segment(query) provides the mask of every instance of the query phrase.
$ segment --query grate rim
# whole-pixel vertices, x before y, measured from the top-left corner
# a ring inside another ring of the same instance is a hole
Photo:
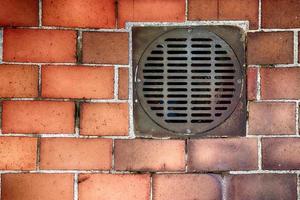
[[[146,113],[156,124],[165,129],[177,133],[189,134],[204,133],[223,123],[234,111],[241,97],[243,80],[241,66],[232,48],[222,39],[214,33],[201,28],[177,28],[164,33],[152,41],[145,49],[139,61],[136,70],[136,91],[138,100]],[[156,91],[152,89],[161,89]]]

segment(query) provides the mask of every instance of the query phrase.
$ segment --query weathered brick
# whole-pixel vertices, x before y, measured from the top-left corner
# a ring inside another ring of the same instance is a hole
[[[84,32],[83,35],[83,51],[82,49],[83,61],[85,63],[97,63],[120,64],[128,64],[128,33],[120,32]]]
[[[85,135],[128,135],[129,124],[128,109],[128,103],[86,103],[81,106],[81,111],[80,118],[81,116],[80,125],[80,130],[81,128],[80,134]]]
[[[185,19],[185,0],[173,0],[169,1],[151,0],[145,0],[141,1],[137,0],[118,0],[118,26],[123,28],[126,22],[140,22],[138,21],[147,22],[151,22],[155,21],[160,22],[183,22]]]
[[[49,138],[45,139],[41,139],[40,162],[40,169],[75,169],[98,170],[108,170],[111,168],[112,152],[112,140],[108,139],[89,139],[67,138]]]
[[[1,200],[31,200],[35,199],[50,200],[59,200],[57,199],[66,200],[73,200],[73,175],[69,174],[2,174],[1,195]]]
[[[122,68],[124,67],[120,68],[119,67],[118,77],[119,75],[118,92],[118,98],[121,99],[128,99],[128,85],[129,77],[128,68]]]
[[[191,20],[217,20],[219,11],[218,8],[218,0],[189,0],[188,3],[188,19]]]
[[[95,28],[114,28],[116,20],[115,17],[115,0],[84,0],[86,1],[78,0],[43,0],[43,25],[52,26],[74,27]]]
[[[257,169],[258,164],[257,141],[256,139],[208,139],[190,140],[188,143],[188,171],[218,171],[241,170],[250,170]]]
[[[263,167],[264,169],[281,170],[285,170],[300,169],[300,139],[298,138],[265,138],[262,140],[263,154]]]
[[[210,200],[222,200],[222,186],[220,182],[220,178],[218,176],[199,174],[170,174],[166,175],[153,175],[153,200],[189,200],[193,199]]]
[[[296,0],[263,0],[262,3],[262,27],[267,28],[299,28],[300,26],[300,1]]]
[[[2,123],[2,127],[3,133],[74,133],[74,116],[75,108],[74,103],[70,102],[39,101],[4,101],[3,104]]]
[[[275,103],[267,102],[259,103],[249,102],[249,134],[259,135],[261,134],[265,135],[280,134],[295,134],[296,123],[295,114],[295,110],[296,108],[294,103]]]
[[[260,200],[264,199],[273,200],[297,200],[297,179],[296,175],[282,174],[252,174],[248,175],[241,175],[225,176],[225,184],[227,185],[225,195],[226,193],[226,199],[235,200]]]
[[[256,33],[248,33],[247,52],[248,64],[286,64],[293,63],[293,41],[294,41],[292,32],[260,32]]]
[[[37,97],[38,95],[38,67],[36,66],[22,65],[8,65],[2,64],[4,65],[0,65],[0,78],[1,82],[0,87],[0,96],[3,97]]]
[[[257,29],[258,27],[258,19],[259,1],[257,0],[229,0],[223,1],[225,0],[219,0],[219,19],[224,20],[249,20],[249,24],[251,29]]]
[[[136,199],[143,200],[148,200],[150,195],[150,176],[148,175],[123,174],[79,174],[79,200],[96,200],[100,199],[119,200],[132,200]]]
[[[38,24],[38,0],[1,0],[0,3],[0,26],[37,26]]]
[[[0,137],[0,169],[3,170],[34,170],[36,167],[36,161],[37,143],[37,139],[35,138],[19,137]]]
[[[258,8],[259,4],[258,0],[228,0],[224,1],[214,0],[189,0],[189,9],[188,18],[191,20],[249,20],[251,29],[258,29]]]
[[[141,140],[115,140],[115,169],[118,170],[143,171],[181,171],[185,169],[185,142],[182,140]]]
[[[257,91],[258,87],[257,89],[257,84],[258,78],[257,80],[258,73],[258,69],[253,67],[249,67],[251,68],[247,68],[247,96],[248,100],[254,100],[256,99]]]
[[[54,30],[49,30],[27,29],[4,29],[3,48],[3,61],[29,62],[76,62],[76,31]]]
[[[296,134],[296,127],[295,110],[296,108],[294,103],[272,103],[268,102],[260,103],[255,103],[249,102],[249,134],[259,135],[261,134],[265,135],[288,134]]]
[[[113,67],[98,67],[76,66],[42,66],[42,97],[59,98],[104,98],[106,99],[113,98],[114,88],[114,71]]]
[[[262,99],[300,99],[300,68],[262,68],[261,71],[261,95]]]

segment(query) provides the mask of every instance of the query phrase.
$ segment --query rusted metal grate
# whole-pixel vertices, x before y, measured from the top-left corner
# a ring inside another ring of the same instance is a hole
[[[195,28],[178,28],[164,33],[151,42],[144,51],[138,62],[137,74],[135,80],[137,84],[136,89],[138,100],[145,111],[151,119],[160,126],[170,131],[189,134],[200,133],[210,130],[224,122],[232,113],[238,104],[241,95],[242,87],[242,73],[240,64],[237,57],[231,47],[222,39],[214,33],[203,29]]]

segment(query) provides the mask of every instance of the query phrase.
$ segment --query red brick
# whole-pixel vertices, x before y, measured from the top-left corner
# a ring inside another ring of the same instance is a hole
[[[300,68],[262,68],[261,71],[261,95],[263,99],[300,99]]]
[[[119,200],[132,200],[136,199],[141,200],[148,200],[150,196],[150,176],[148,175],[121,174],[79,174],[79,200],[96,200],[100,199]]]
[[[0,26],[37,26],[38,24],[38,0],[1,0],[0,3]]]
[[[281,170],[287,170],[300,169],[300,139],[298,138],[265,138],[262,140],[263,154],[263,167],[264,169]]]
[[[295,112],[296,108],[294,103],[272,103],[268,102],[262,103],[251,103],[250,101],[249,108],[249,134],[259,135],[261,134],[265,135],[288,134],[295,134],[296,130],[296,125]]]
[[[120,32],[83,32],[83,48],[82,52],[83,58],[83,62],[88,63],[97,63],[120,64],[128,64],[128,33]]]
[[[170,174],[166,175],[153,175],[153,200],[190,200],[194,199],[209,200],[222,200],[222,186],[220,182],[220,177],[216,176],[200,174]]]
[[[166,1],[154,0],[142,0],[144,1],[136,0],[118,0],[118,26],[123,28],[126,22],[165,22],[183,22],[185,19],[185,0],[170,0]]]
[[[257,29],[258,27],[258,19],[259,1],[257,0],[229,0],[223,1],[225,0],[219,0],[219,19],[224,20],[249,20],[249,24],[251,29]]]
[[[74,116],[75,108],[74,103],[70,102],[39,101],[4,101],[3,104],[2,123],[3,133],[68,133],[74,133]]]
[[[241,170],[252,170],[257,169],[258,164],[257,141],[256,139],[210,139],[190,140],[188,143],[188,171],[218,171]]]
[[[40,199],[45,200],[59,200],[57,199],[66,200],[73,200],[73,175],[69,174],[6,174],[2,175],[1,194],[1,200],[31,200],[36,199],[36,200]]]
[[[86,103],[81,106],[81,112],[80,129],[81,129],[80,133],[83,135],[118,135],[122,136],[124,135],[128,135],[129,124],[128,109],[128,103]]]
[[[114,71],[113,67],[98,67],[76,66],[42,66],[42,97],[59,98],[107,98],[105,99],[113,98],[114,88]]]
[[[273,200],[297,200],[297,179],[296,175],[284,174],[251,174],[249,175],[237,175],[229,176],[225,177],[225,183],[227,186],[225,194],[226,194],[226,199],[235,200],[260,200],[264,199]]]
[[[189,0],[188,3],[188,16],[189,20],[217,20],[219,11],[218,8],[218,0]]]
[[[84,0],[86,1],[78,0],[43,0],[43,25],[52,26],[73,27],[96,28],[114,28],[116,20],[115,17],[115,0]]]
[[[115,169],[118,170],[143,171],[181,171],[185,169],[185,142],[182,140],[139,140],[115,140]]]
[[[119,75],[118,91],[118,95],[119,99],[128,99],[128,87],[129,75],[128,68],[122,68],[124,67],[120,68],[119,67],[118,77]]]
[[[76,62],[76,31],[54,30],[48,30],[26,29],[4,29],[3,48],[3,61],[29,62]]]
[[[248,64],[284,64],[293,63],[293,32],[260,32],[258,33],[249,33],[248,36],[247,52]]]
[[[0,78],[1,82],[0,89],[0,96],[3,97],[37,97],[38,95],[38,67],[36,66],[22,65],[6,65],[2,64],[4,65],[0,65]]]
[[[37,144],[37,140],[36,138],[14,137],[0,137],[0,169],[3,170],[34,170],[36,167],[36,160]]]
[[[258,0],[228,0],[224,1],[214,0],[189,0],[189,11],[188,16],[189,20],[248,20],[250,23],[250,29],[258,29],[258,8],[259,4]]]
[[[253,67],[249,67],[251,68],[247,68],[247,96],[248,100],[255,100],[256,98],[258,87],[257,89],[257,84],[258,78],[257,80],[258,76],[257,78],[258,73],[258,69]]]
[[[108,170],[111,168],[112,156],[112,140],[108,139],[89,139],[67,138],[50,138],[41,140],[40,161],[40,169],[82,169],[93,170]]]
[[[299,22],[300,14],[300,2],[297,0],[263,0],[262,3],[262,27],[267,28],[299,28],[300,26],[300,20]]]

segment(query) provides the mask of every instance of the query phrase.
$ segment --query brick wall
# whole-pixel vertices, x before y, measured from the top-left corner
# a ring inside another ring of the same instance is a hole
[[[98,199],[121,200],[251,200],[300,200],[300,145],[299,122],[300,82],[299,44],[300,18],[300,1],[294,0],[108,0],[0,0],[0,83],[0,111],[1,115],[0,132],[0,150],[1,200],[94,200]],[[131,29],[125,22],[166,22],[170,25],[199,23],[204,22],[209,24],[211,20],[218,23],[249,24],[247,31],[247,63],[248,113],[247,136],[242,138],[210,138],[181,140],[135,139],[132,121],[132,105],[130,53]]]

